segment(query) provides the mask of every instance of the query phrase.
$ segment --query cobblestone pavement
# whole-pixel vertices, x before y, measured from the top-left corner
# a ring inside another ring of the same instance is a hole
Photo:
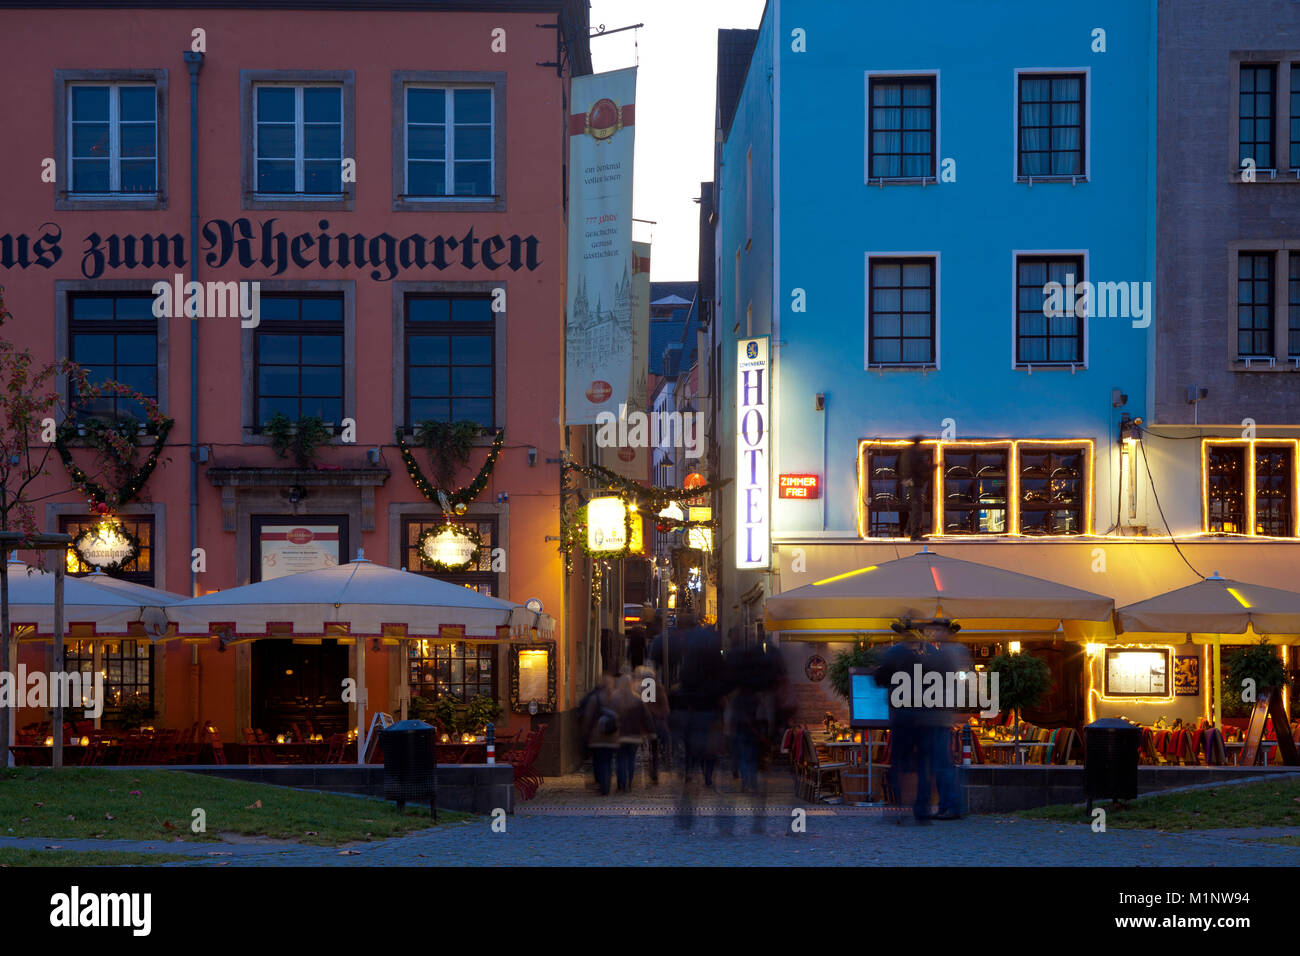
[[[329,865],[391,866],[564,865],[844,866],[906,865],[929,866],[1066,865],[1073,866],[1183,866],[1300,865],[1300,848],[1257,842],[1263,838],[1300,834],[1300,828],[1226,829],[1179,833],[1117,829],[1094,834],[1089,827],[995,816],[898,826],[894,813],[876,808],[819,805],[803,807],[805,832],[795,832],[789,781],[773,780],[769,803],[760,810],[751,799],[732,792],[729,781],[720,781],[717,791],[700,791],[691,815],[677,814],[675,785],[600,798],[584,777],[550,778],[540,794],[505,819],[506,832],[494,832],[491,819],[484,817],[390,840],[332,849],[271,842],[194,843],[0,838],[0,847],[94,849],[187,854],[192,860],[161,865],[242,866]]]

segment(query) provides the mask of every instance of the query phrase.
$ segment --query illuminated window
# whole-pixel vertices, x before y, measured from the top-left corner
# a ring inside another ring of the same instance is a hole
[[[476,567],[460,572],[436,571],[425,563],[417,545],[420,534],[428,528],[439,528],[448,523],[447,518],[423,517],[411,517],[406,519],[403,565],[407,570],[465,586],[489,596],[497,596],[499,592],[499,575],[493,570],[492,551],[497,545],[496,518],[471,516],[451,518],[451,524],[470,526],[475,529],[482,539],[479,560]]]
[[[1023,534],[1042,535],[1065,535],[1082,533],[1084,525],[1084,505],[1086,450],[1085,446],[1043,446],[1020,445],[1018,449],[1019,532]]]
[[[1008,448],[949,445],[943,448],[943,534],[1002,534],[1007,532],[1008,487]]]
[[[105,696],[104,721],[111,723],[119,719],[122,706],[134,695],[153,706],[153,643],[147,640],[102,641],[100,666],[103,674]],[[91,641],[67,642],[65,649],[65,671],[91,675],[94,670],[94,647]]]
[[[410,691],[412,695],[435,699],[444,695],[466,703],[476,696],[485,695],[496,699],[495,672],[496,645],[489,643],[459,642],[437,642],[429,640],[409,640],[408,645],[408,660]]]
[[[1207,531],[1216,532],[1246,534],[1245,503],[1246,447],[1242,445],[1212,445],[1207,448],[1205,465],[1207,497]]]
[[[135,516],[125,515],[114,518],[125,529],[136,536],[140,543],[138,556],[118,572],[114,572],[110,576],[152,587],[154,583],[152,535],[154,520],[153,516]],[[60,532],[76,536],[86,529],[96,527],[101,519],[89,516],[65,516],[60,519]],[[66,571],[71,575],[92,574],[96,569],[83,563],[74,551],[70,551]]]
[[[1255,449],[1255,535],[1290,537],[1294,532],[1294,525],[1292,495],[1293,483],[1293,447],[1256,444]]]
[[[1104,694],[1107,698],[1122,697],[1167,697],[1171,695],[1170,678],[1172,651],[1168,648],[1120,649],[1108,648],[1105,653]]]
[[[887,445],[874,447],[864,445],[861,465],[866,476],[865,487],[866,537],[902,537],[908,534],[909,506],[899,472],[901,455],[906,446]],[[922,510],[924,530],[928,533],[933,527],[933,477],[922,489]],[[928,475],[933,476],[934,458],[934,445],[922,445],[918,451]]]

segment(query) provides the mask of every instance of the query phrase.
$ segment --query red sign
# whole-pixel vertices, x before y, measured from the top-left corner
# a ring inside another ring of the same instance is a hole
[[[781,474],[779,478],[779,497],[783,499],[815,499],[819,497],[819,476],[810,474]]]

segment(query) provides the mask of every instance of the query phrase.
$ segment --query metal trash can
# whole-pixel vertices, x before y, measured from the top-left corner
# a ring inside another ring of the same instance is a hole
[[[1137,797],[1137,772],[1141,742],[1141,729],[1125,720],[1114,718],[1102,718],[1085,727],[1085,782],[1089,814],[1095,799],[1129,800]]]
[[[394,799],[399,810],[403,810],[407,802],[429,802],[432,817],[436,822],[436,769],[435,728],[424,721],[410,719],[393,724],[382,732],[381,740],[384,756],[384,795],[386,799]]]

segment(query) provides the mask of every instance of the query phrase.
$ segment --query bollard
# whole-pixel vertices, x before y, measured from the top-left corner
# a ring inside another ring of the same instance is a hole
[[[488,766],[495,766],[495,760],[494,724],[488,723],[486,726],[486,762]]]
[[[972,748],[971,731],[969,724],[965,724],[961,730],[961,738],[962,766],[967,766],[971,765]]]

